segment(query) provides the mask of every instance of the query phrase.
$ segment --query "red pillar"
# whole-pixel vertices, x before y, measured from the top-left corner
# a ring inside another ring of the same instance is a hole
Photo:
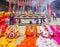
[[[51,17],[51,6],[52,5],[48,4],[48,17]]]
[[[19,4],[20,6],[19,2],[20,4],[19,0],[17,0],[18,8],[19,11]]]
[[[9,0],[9,9],[8,7],[9,11],[12,11],[12,4],[11,0]]]

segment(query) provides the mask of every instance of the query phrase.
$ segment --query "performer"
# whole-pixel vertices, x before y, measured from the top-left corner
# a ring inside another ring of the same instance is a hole
[[[41,25],[44,21],[45,24],[46,20],[45,22],[46,16],[46,14],[44,10],[41,12],[41,18],[42,16],[41,21]]]
[[[54,12],[52,14],[53,18],[53,22],[55,20],[57,20],[56,17],[56,13]]]
[[[13,12],[11,12],[10,17],[10,25],[13,25],[14,23],[14,16]]]

